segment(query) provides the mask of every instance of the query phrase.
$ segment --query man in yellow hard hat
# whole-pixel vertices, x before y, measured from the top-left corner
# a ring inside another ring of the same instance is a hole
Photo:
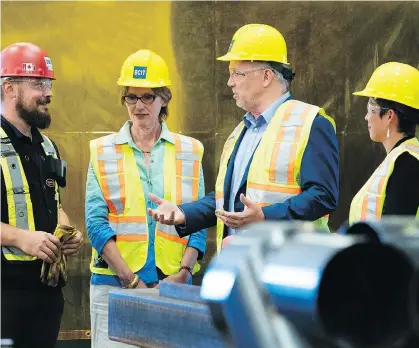
[[[419,122],[419,70],[409,65],[396,62],[389,62],[378,67],[372,75],[364,90],[352,93],[355,95],[369,97],[365,119],[368,123],[368,129],[370,137],[373,141],[382,143],[388,155],[353,199],[350,209],[350,223],[366,220],[380,220],[382,215],[411,215],[419,218],[419,142],[415,135],[416,126]]]
[[[303,220],[312,221],[321,228],[328,230],[328,214],[336,208],[338,200],[339,156],[337,139],[333,120],[319,107],[294,100],[288,90],[294,75],[288,63],[286,43],[281,33],[271,26],[260,24],[250,24],[242,27],[234,35],[227,54],[217,59],[229,62],[230,77],[227,84],[231,88],[237,105],[246,111],[242,121],[235,129],[226,141],[221,158],[215,193],[210,194],[200,201],[175,207],[167,202],[160,202],[159,208],[150,212],[157,221],[178,224],[177,229],[181,235],[186,235],[205,227],[217,224],[217,250],[221,248],[223,238],[231,235],[249,223],[265,220]]]
[[[120,287],[131,289],[155,287],[160,280],[168,282],[191,283],[191,276],[200,269],[197,259],[203,257],[206,245],[206,231],[202,230],[189,237],[180,238],[174,227],[157,223],[147,216],[147,209],[156,207],[147,195],[152,192],[175,204],[191,202],[203,197],[205,193],[202,167],[203,145],[194,138],[170,132],[165,121],[168,115],[168,105],[172,97],[168,67],[160,56],[149,50],[139,50],[128,57],[123,64],[118,84],[122,90],[121,103],[126,109],[129,119],[118,132],[93,140],[90,144],[90,164],[87,178],[85,207],[87,232],[93,247],[90,268],[92,273],[90,298],[91,306],[92,347],[126,346],[122,344],[111,343],[108,337],[108,291]]]

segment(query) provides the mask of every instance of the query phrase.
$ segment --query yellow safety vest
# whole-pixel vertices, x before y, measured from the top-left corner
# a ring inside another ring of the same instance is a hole
[[[94,171],[109,209],[108,219],[111,227],[116,233],[116,244],[123,258],[134,274],[143,267],[147,259],[148,249],[148,229],[146,205],[143,188],[133,150],[128,144],[117,144],[115,140],[117,134],[112,134],[90,142],[91,160]],[[197,140],[189,137],[173,133],[175,144],[166,142],[164,157],[164,199],[177,204],[191,202],[198,199],[200,168],[204,149],[202,144]],[[164,274],[171,275],[179,271],[183,255],[188,243],[189,237],[179,237],[175,227],[161,224],[157,224],[154,232],[155,236],[155,252],[156,266],[161,269]],[[115,275],[114,271],[103,262],[93,247],[90,268],[92,273],[108,275]],[[196,262],[193,268],[193,273],[199,272],[200,265]]]
[[[2,127],[1,130],[1,169],[4,176],[8,208],[9,225],[17,227],[25,230],[32,231],[36,230],[33,213],[33,209],[29,187],[22,163],[20,158],[12,144],[10,139]],[[2,246],[2,251],[6,259],[10,261],[32,261],[38,258],[28,255],[18,248],[11,246]],[[52,156],[57,159],[57,154],[51,140],[41,133],[43,140],[43,146],[46,156]],[[55,184],[56,197],[59,197],[58,185]],[[58,210],[59,199],[57,199],[57,212]]]
[[[254,154],[249,170],[247,181],[246,196],[263,207],[269,205],[282,202],[301,193],[301,189],[299,181],[301,162],[308,140],[312,124],[318,113],[330,121],[335,128],[335,121],[326,114],[324,110],[318,107],[295,100],[289,100],[282,104],[277,110],[273,118],[268,125]],[[229,136],[224,146],[220,162],[220,167],[216,182],[216,203],[217,209],[224,209],[224,184],[228,162],[238,139],[244,127],[244,122],[241,122]],[[217,218],[217,251],[220,252],[224,230],[224,225],[221,220]],[[313,222],[328,231],[328,215]]]
[[[370,220],[377,221],[381,219],[382,211],[386,195],[386,189],[388,181],[394,169],[395,162],[402,153],[407,152],[419,160],[419,141],[415,137],[404,142],[390,152],[357,194],[355,196],[352,201],[350,208],[349,220],[350,224],[360,221]],[[419,219],[419,208],[416,218]]]

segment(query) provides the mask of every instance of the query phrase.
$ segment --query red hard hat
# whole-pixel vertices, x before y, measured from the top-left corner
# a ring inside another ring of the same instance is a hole
[[[1,55],[1,77],[34,77],[54,79],[54,73],[51,60],[48,56],[46,52],[36,45],[29,43],[15,43],[2,50]]]

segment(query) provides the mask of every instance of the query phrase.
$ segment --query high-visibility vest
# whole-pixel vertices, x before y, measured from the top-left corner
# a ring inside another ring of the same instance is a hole
[[[148,249],[148,229],[146,205],[143,188],[133,150],[128,144],[117,144],[115,140],[118,134],[112,134],[90,142],[91,160],[94,171],[109,209],[108,218],[110,227],[116,232],[116,244],[122,257],[133,273],[137,272],[143,267],[147,259]],[[173,133],[175,144],[166,142],[164,152],[164,199],[177,204],[191,202],[198,199],[198,195],[201,163],[204,149],[202,144],[197,139]],[[155,254],[156,266],[161,269],[164,274],[171,275],[179,272],[183,255],[189,240],[189,236],[180,238],[174,226],[156,224],[155,232]],[[114,271],[107,265],[93,247],[90,268],[93,274],[115,275]],[[199,271],[200,265],[196,262],[193,268],[193,274]]]
[[[8,208],[9,225],[17,227],[25,230],[32,231],[36,230],[29,187],[21,160],[6,132],[1,127],[1,167],[5,181],[6,193]],[[28,255],[18,248],[13,246],[2,246],[2,251],[6,259],[10,261],[32,261],[38,258]],[[57,153],[50,139],[41,133],[43,140],[42,145],[46,156],[52,156],[57,159]],[[57,182],[55,188],[57,200],[57,213],[58,215],[59,194]]]
[[[301,193],[300,180],[300,170],[302,159],[308,140],[313,121],[318,113],[330,121],[335,129],[335,121],[326,114],[324,110],[318,107],[295,100],[290,100],[280,105],[267,127],[255,152],[250,166],[247,180],[246,195],[249,199],[257,203],[262,207],[282,202]],[[229,136],[224,146],[221,158],[219,171],[216,182],[216,203],[217,209],[224,209],[224,184],[228,162],[244,126],[243,120]],[[217,218],[217,251],[220,252],[224,230],[224,225],[221,220]],[[328,231],[328,215],[313,222],[317,225]]]
[[[412,138],[405,141],[389,153],[384,160],[361,189],[355,196],[352,201],[350,208],[349,220],[350,224],[360,221],[370,220],[374,221],[378,221],[381,219],[382,211],[386,195],[386,189],[388,181],[394,169],[395,162],[399,156],[405,152],[407,152],[419,160],[419,142],[417,138]],[[419,219],[419,208],[416,218]],[[419,184],[418,182],[414,184]]]

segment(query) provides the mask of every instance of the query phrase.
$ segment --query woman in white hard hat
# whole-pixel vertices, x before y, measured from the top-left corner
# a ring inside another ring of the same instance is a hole
[[[370,136],[373,141],[382,143],[387,153],[386,157],[370,178],[353,199],[350,210],[349,223],[366,220],[380,220],[382,215],[411,215],[419,217],[419,142],[415,137],[416,124],[419,124],[419,71],[410,65],[394,62],[390,62],[377,67],[364,90],[352,94],[369,97],[365,119],[368,123],[368,128]]]
[[[134,288],[146,288],[155,287],[159,280],[190,284],[192,275],[200,269],[197,259],[204,255],[206,242],[206,230],[202,230],[193,236],[181,238],[174,227],[157,223],[147,215],[147,210],[156,207],[148,197],[149,192],[178,204],[190,202],[204,196],[204,183],[202,169],[203,146],[197,139],[170,132],[164,120],[168,117],[168,105],[172,96],[168,87],[171,83],[167,66],[161,57],[149,50],[140,50],[128,57],[123,64],[118,84],[122,87],[121,103],[127,108],[129,119],[118,132],[92,141],[90,145],[90,165],[87,179],[85,208],[87,231],[93,248],[91,266],[91,311],[92,347],[115,346],[115,342],[110,343],[107,333],[108,327],[107,307],[109,290],[113,287]]]

